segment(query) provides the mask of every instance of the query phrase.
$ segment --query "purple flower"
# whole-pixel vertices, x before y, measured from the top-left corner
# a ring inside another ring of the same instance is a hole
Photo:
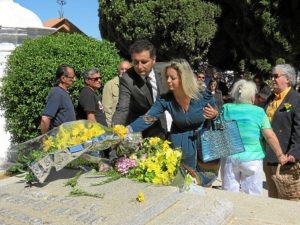
[[[116,166],[116,170],[120,173],[123,174],[123,175],[128,173],[129,169],[133,168],[137,166],[137,163],[135,159],[125,158],[127,157],[122,157],[118,159],[115,166]]]

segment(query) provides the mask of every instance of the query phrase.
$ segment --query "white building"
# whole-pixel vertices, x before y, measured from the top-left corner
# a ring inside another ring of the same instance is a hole
[[[0,0],[0,79],[4,76],[7,58],[18,45],[21,45],[26,38],[36,38],[42,36],[47,35],[55,31],[57,29],[48,28],[44,27],[41,21],[38,16],[31,11],[14,2],[13,0]],[[4,117],[0,116],[0,141],[1,145],[0,150],[0,171],[3,166],[6,160],[7,151],[10,145],[10,136],[5,130],[5,121]],[[4,114],[0,110],[0,115]]]

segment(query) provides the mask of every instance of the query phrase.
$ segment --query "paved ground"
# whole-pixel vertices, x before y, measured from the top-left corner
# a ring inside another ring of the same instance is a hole
[[[182,192],[176,187],[157,186],[144,183],[137,183],[127,179],[122,179],[100,186],[91,186],[91,184],[106,179],[85,174],[80,177],[79,184],[80,189],[93,193],[103,194],[103,198],[83,197],[69,197],[71,187],[63,187],[67,180],[75,175],[76,171],[72,170],[64,170],[58,173],[53,172],[46,184],[27,187],[20,178],[14,177],[0,180],[0,224],[73,224],[152,224],[205,224],[209,225],[226,224],[230,225],[245,224],[255,225],[262,224],[300,224],[300,203],[262,197],[258,198],[244,194],[227,192],[208,188],[200,188],[199,194]],[[142,191],[145,195],[145,202],[141,203],[136,201],[137,194]]]

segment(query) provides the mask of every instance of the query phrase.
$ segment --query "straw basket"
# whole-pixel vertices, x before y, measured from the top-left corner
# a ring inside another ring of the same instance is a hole
[[[289,170],[285,171],[281,174],[280,173],[281,166],[279,163],[275,175],[272,175],[272,178],[276,185],[278,193],[284,198],[300,198],[300,163],[296,163],[296,164],[292,166]]]

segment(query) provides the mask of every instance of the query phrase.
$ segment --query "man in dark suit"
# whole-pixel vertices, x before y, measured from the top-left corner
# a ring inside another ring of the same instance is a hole
[[[147,112],[159,96],[167,92],[167,86],[164,77],[163,68],[164,68],[163,64],[155,65],[156,61],[156,51],[154,46],[147,40],[139,40],[130,45],[130,51],[133,67],[128,70],[120,79],[119,94],[119,99],[117,107],[113,117],[113,125],[117,124],[128,125],[139,117],[147,113]],[[165,139],[166,131],[166,121],[164,113],[159,120],[157,120],[155,124],[143,132],[143,138],[157,136]]]
[[[296,76],[295,69],[289,64],[276,65],[272,72],[272,79],[274,87],[274,92],[268,99],[265,109],[273,129],[277,136],[282,149],[283,153],[287,154],[289,162],[295,162],[300,160],[300,95],[293,88],[296,83]],[[278,162],[276,156],[268,144],[266,147],[266,156],[264,164],[264,170],[266,175],[266,179],[268,187],[268,193],[269,197],[278,198],[282,198],[277,190],[274,182],[270,177],[275,174]]]

